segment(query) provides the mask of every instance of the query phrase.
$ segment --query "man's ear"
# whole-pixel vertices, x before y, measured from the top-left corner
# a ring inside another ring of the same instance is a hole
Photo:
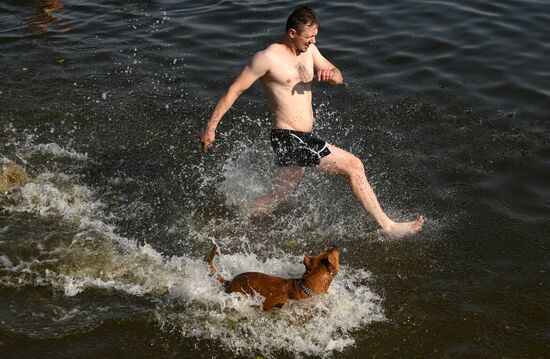
[[[303,264],[305,265],[306,269],[306,270],[310,270],[310,269],[312,262],[312,258],[306,255],[304,257]]]
[[[287,33],[290,38],[293,38],[297,36],[297,31],[295,29],[291,28],[290,28]]]

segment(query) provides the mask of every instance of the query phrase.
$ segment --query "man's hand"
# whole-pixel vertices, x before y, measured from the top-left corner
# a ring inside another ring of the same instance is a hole
[[[317,70],[315,77],[318,81],[323,82],[327,82],[332,85],[339,85],[343,84],[343,77],[341,72],[335,67],[330,67],[326,68]]]
[[[212,147],[213,143],[215,140],[215,129],[211,129],[208,127],[206,127],[202,130],[200,138],[202,146],[203,152],[205,153]]]
[[[332,81],[334,74],[334,69],[321,69],[320,71],[319,69],[316,75],[318,81],[321,81],[328,82]]]

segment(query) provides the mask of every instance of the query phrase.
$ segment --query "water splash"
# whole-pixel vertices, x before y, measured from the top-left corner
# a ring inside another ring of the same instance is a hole
[[[369,288],[373,275],[368,271],[354,269],[343,264],[340,273],[333,282],[327,294],[313,300],[291,301],[280,310],[265,312],[259,309],[262,298],[226,294],[221,287],[211,276],[204,260],[188,254],[170,255],[161,253],[150,244],[138,244],[138,240],[121,235],[113,221],[108,202],[104,201],[102,191],[82,182],[77,166],[67,173],[61,171],[54,166],[35,174],[29,183],[2,199],[6,212],[15,218],[32,217],[31,221],[46,221],[56,227],[53,231],[38,237],[20,238],[16,247],[17,231],[8,225],[1,231],[8,240],[0,242],[2,252],[10,245],[13,251],[0,257],[0,285],[4,287],[21,288],[28,286],[50,287],[68,297],[79,297],[90,291],[120,293],[144,299],[154,304],[155,318],[163,329],[178,333],[184,338],[213,339],[236,354],[260,353],[267,357],[273,357],[282,351],[297,355],[327,356],[354,345],[354,332],[374,321],[385,321],[380,297]],[[259,271],[283,277],[299,277],[303,271],[301,257],[278,250],[274,252],[256,245],[247,245],[248,237],[232,233],[230,240],[244,245],[248,250],[222,256],[219,269],[227,279],[243,271]],[[75,151],[64,151],[61,146],[51,143],[47,146],[35,145],[30,141],[18,150],[32,168],[36,152],[50,156],[52,162],[69,160],[87,163],[93,160]],[[258,191],[263,190],[265,178],[255,178],[231,169],[242,168],[242,162],[251,163],[256,156],[256,148],[239,150],[240,156],[228,162],[225,174],[252,181],[239,188],[250,188],[257,184]],[[83,314],[74,309],[58,313],[55,323],[71,320],[77,323]],[[245,196],[236,189],[225,186],[224,193],[235,193],[234,197],[228,197],[229,203],[237,203]],[[264,165],[261,160],[247,168],[255,171]],[[239,219],[227,222],[229,227],[238,226]],[[227,238],[223,233],[217,238],[222,242]],[[204,238],[203,248],[210,244],[208,238]],[[183,230],[175,226],[174,231]]]

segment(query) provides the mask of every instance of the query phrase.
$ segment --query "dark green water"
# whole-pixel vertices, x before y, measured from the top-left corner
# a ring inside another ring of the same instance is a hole
[[[76,2],[78,1],[5,1],[0,6],[0,162],[16,161],[28,171],[32,181],[9,194],[0,194],[0,358],[156,358],[265,357],[544,358],[550,354],[550,125],[550,79],[548,30],[550,5],[540,1],[468,2],[432,1],[320,2],[315,4],[321,23],[317,47],[344,72],[346,86],[335,88],[316,84],[313,90],[317,134],[360,157],[385,210],[394,218],[409,219],[422,212],[428,219],[424,231],[411,239],[392,242],[383,239],[352,197],[345,180],[308,172],[295,197],[268,218],[251,222],[246,211],[251,200],[268,189],[274,164],[267,136],[271,118],[259,85],[242,96],[220,125],[217,145],[206,157],[199,151],[198,132],[221,94],[252,54],[277,40],[294,3],[253,1]],[[283,276],[301,275],[303,254],[314,254],[335,244],[342,250],[342,268],[328,294],[316,301],[290,303],[281,310],[263,313],[254,306],[254,298],[245,301],[226,295],[208,273],[204,259],[215,241],[224,254],[217,267],[228,277],[251,269]]]

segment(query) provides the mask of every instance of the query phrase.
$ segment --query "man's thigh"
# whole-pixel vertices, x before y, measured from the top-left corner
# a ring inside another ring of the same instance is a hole
[[[340,174],[340,175],[348,173],[350,168],[356,164],[360,161],[356,156],[347,151],[328,143],[328,147],[331,153],[321,159],[320,163],[315,169],[321,172],[332,174]]]

